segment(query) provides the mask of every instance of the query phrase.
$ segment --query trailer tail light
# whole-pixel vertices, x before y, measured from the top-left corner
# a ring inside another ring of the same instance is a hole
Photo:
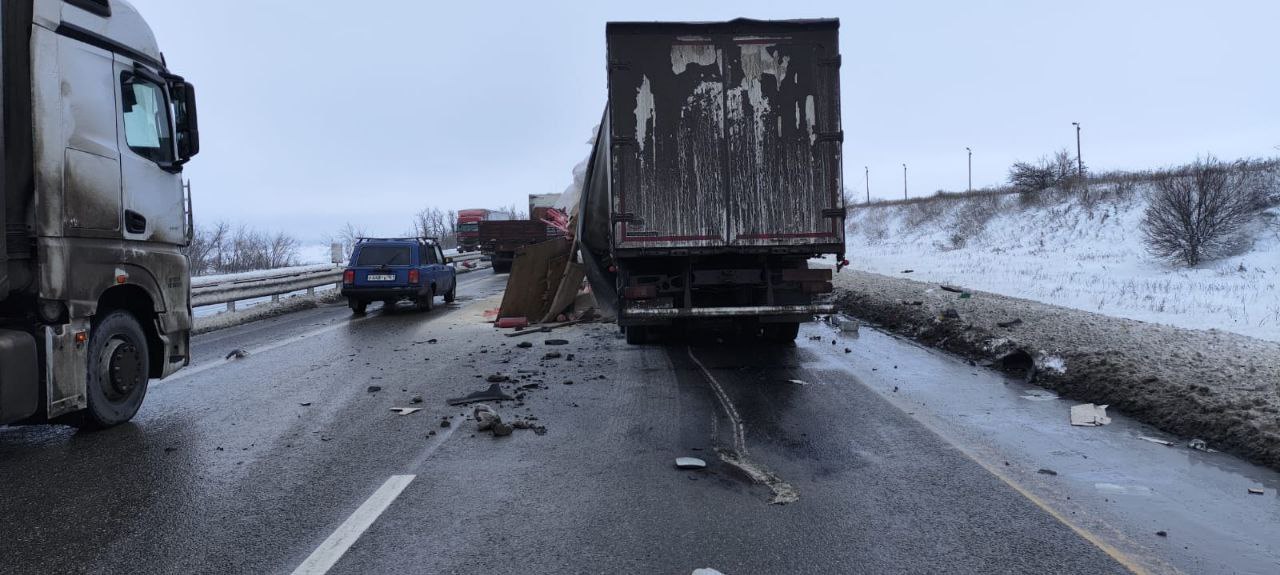
[[[419,270],[414,269],[408,271],[408,282],[411,284],[418,284],[420,281],[420,274]]]
[[[344,271],[343,276],[343,283],[349,285],[354,284],[355,272],[349,269]]]
[[[657,297],[657,286],[653,284],[638,286],[632,286],[624,288],[623,297],[628,300],[635,300],[652,299]]]

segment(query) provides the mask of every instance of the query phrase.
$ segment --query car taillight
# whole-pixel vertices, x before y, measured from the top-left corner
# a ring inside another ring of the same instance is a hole
[[[354,270],[345,270],[343,276],[343,284],[353,284],[355,276]]]
[[[411,284],[418,284],[420,280],[420,271],[415,269],[408,272],[408,282]]]

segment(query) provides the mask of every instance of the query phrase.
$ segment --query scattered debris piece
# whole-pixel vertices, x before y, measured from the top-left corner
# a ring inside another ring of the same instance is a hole
[[[461,405],[486,401],[508,401],[514,398],[505,394],[498,383],[493,383],[488,389],[481,391],[474,392],[466,396],[448,399],[447,403],[452,406]]]
[[[1007,328],[1019,325],[1023,323],[1020,318],[1016,318],[1011,320],[1002,322],[997,322],[997,326],[1003,328]]]
[[[420,404],[424,401],[423,397],[419,395],[416,395],[411,398],[410,403],[415,404]]]
[[[303,407],[308,407],[312,405],[312,402],[303,402],[299,404],[299,405]]]
[[[1147,436],[1139,436],[1138,439],[1166,446],[1172,446],[1175,444],[1171,441]]]
[[[510,333],[504,334],[508,337],[513,337],[535,333],[542,333],[549,332],[554,329],[581,323],[584,319],[575,319],[577,320],[563,321],[559,323],[541,326],[535,328],[525,329]]]
[[[522,348],[529,348],[533,347],[533,343],[526,341],[522,342],[520,342],[517,346],[517,347]]]
[[[852,352],[851,348],[845,348],[844,351],[844,353],[848,354],[852,353]]]
[[[851,333],[857,333],[860,325],[858,321],[842,314],[835,314],[828,317],[828,322],[837,328],[842,332]]]
[[[510,380],[509,376],[504,374],[498,373],[496,374],[491,374],[486,377],[486,381],[490,383],[499,383],[506,382]]]
[[[1167,537],[1167,532],[1163,530],[1161,530],[1156,532],[1156,535],[1160,537]]]
[[[939,316],[939,318],[945,320],[956,320],[960,319],[960,315],[955,308],[946,308]]]
[[[427,342],[425,343],[432,344],[437,344],[438,342],[438,340],[434,338],[427,340]]]
[[[1090,403],[1072,406],[1070,412],[1070,421],[1072,426],[1100,426],[1110,424],[1111,420],[1106,414],[1107,405],[1097,405]]]
[[[1020,398],[1033,401],[1052,401],[1060,399],[1058,395],[1049,391],[1041,389],[1033,389],[1028,391]]]
[[[237,348],[229,352],[224,358],[228,360],[237,359],[243,359],[251,354],[246,350],[241,348]]]
[[[373,385],[371,385],[367,387],[367,392],[370,393],[374,393],[378,392],[382,390],[382,386]]]
[[[570,353],[565,356],[566,361],[572,361],[575,359],[575,355],[572,353]]]
[[[400,407],[393,407],[389,410],[400,416],[405,416],[422,410],[422,408]]]
[[[904,270],[900,273],[907,274],[912,273],[915,271],[912,269],[907,269],[905,270]]]
[[[543,355],[543,360],[556,359],[562,357],[562,354],[558,352],[549,352]]]
[[[1043,475],[1053,476],[1057,476],[1059,474],[1052,469],[1042,468],[1036,472]]]
[[[569,342],[563,339],[550,339],[545,341],[545,345],[552,346],[560,346],[567,345]]]
[[[812,341],[820,341],[824,338],[820,335],[815,335],[813,336],[809,336],[809,340]]]
[[[790,379],[786,381],[789,383],[805,386],[809,385],[810,384],[806,382],[798,379]]]
[[[944,291],[955,293],[965,293],[962,289],[946,285],[941,285],[940,288]]]
[[[564,382],[563,380],[563,385],[573,385],[575,381],[571,380],[565,380]]]
[[[511,425],[501,422],[497,422],[492,426],[492,430],[494,437],[501,437],[510,436],[514,430]]]
[[[701,459],[692,457],[680,457],[675,460],[675,464],[678,469],[691,470],[705,469],[707,465],[705,461]]]
[[[492,429],[495,424],[501,423],[501,417],[488,404],[478,404],[473,410],[473,417],[477,423],[477,430],[482,431],[488,431]]]
[[[441,420],[440,425],[441,428],[449,428],[451,425],[451,421],[446,418]]]
[[[724,575],[723,573],[715,569],[711,568],[698,568],[693,571],[691,575]]]
[[[915,306],[922,306],[924,302],[919,300],[901,300],[902,305]]]
[[[504,329],[508,328],[523,329],[529,325],[529,320],[525,317],[504,317],[498,319],[496,323],[496,327]]]
[[[1264,495],[1265,493],[1264,489],[1260,488],[1248,488],[1248,493],[1256,495]]]
[[[1189,448],[1208,453],[1216,453],[1218,450],[1210,449],[1205,441],[1201,439],[1197,438],[1191,440],[1188,444]]]

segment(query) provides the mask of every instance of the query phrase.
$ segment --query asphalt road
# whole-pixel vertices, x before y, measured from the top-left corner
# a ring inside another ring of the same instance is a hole
[[[886,398],[885,381],[867,381],[831,365],[842,354],[826,328],[807,326],[797,347],[720,343],[627,346],[612,325],[593,324],[511,339],[489,326],[506,277],[480,273],[463,277],[458,302],[427,312],[403,309],[353,319],[344,306],[323,307],[197,337],[194,364],[170,380],[154,383],[136,421],[101,433],[79,433],[57,426],[0,428],[0,573],[686,573],[709,567],[724,573],[1113,573],[1162,565],[1161,558],[1135,558],[1060,512],[1048,501],[939,432],[928,421]],[[532,417],[547,433],[519,429],[504,439],[477,431],[467,408],[446,406],[446,399],[486,388],[485,377],[496,372],[517,378],[503,387],[522,400],[491,404],[508,420]],[[708,469],[682,472],[672,465],[680,455],[705,459]],[[422,412],[396,416],[392,407],[422,407]],[[235,348],[250,352],[243,359],[224,359]],[[564,338],[568,345],[548,346],[548,338]]]

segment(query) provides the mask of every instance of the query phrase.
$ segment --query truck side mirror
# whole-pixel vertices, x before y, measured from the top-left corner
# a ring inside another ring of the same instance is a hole
[[[175,111],[176,141],[179,163],[185,163],[199,153],[200,148],[197,110],[195,89],[193,85],[179,78],[173,78],[169,87]]]

